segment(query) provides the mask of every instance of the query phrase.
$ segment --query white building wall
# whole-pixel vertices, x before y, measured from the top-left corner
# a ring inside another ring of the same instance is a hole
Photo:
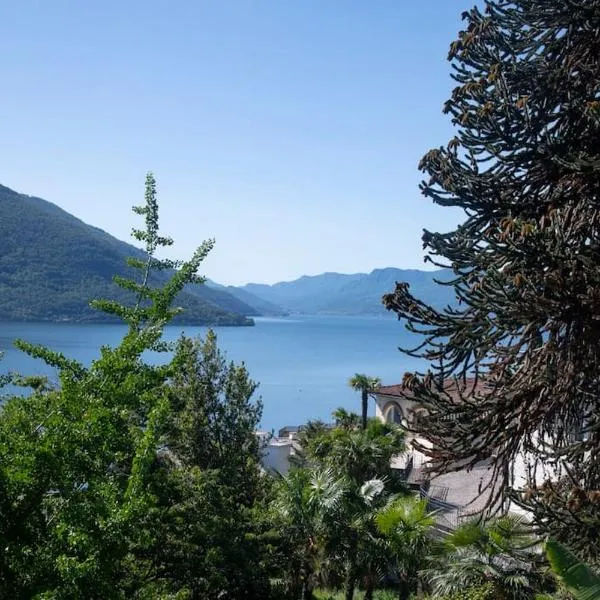
[[[392,421],[394,406],[401,410],[403,424],[412,419],[418,407],[418,403],[408,399],[395,396],[390,396],[379,394],[375,396],[376,402],[376,416],[384,421]],[[521,490],[525,488],[532,459],[523,453],[519,453],[512,466],[512,485],[515,490]],[[422,467],[428,460],[426,456],[413,448],[411,442],[417,438],[414,434],[407,432],[407,445],[408,453],[393,458],[393,467],[398,468],[405,468],[407,461],[412,457],[414,467]],[[538,465],[535,480],[539,486],[544,480],[556,478],[559,474],[556,468],[542,465]],[[441,484],[445,483],[444,477],[450,480],[448,484],[457,490],[452,489],[449,493],[461,491],[460,476],[460,471],[453,474],[438,476],[435,483]],[[527,516],[527,512],[512,502],[509,507],[509,511]],[[428,444],[423,438],[418,439],[420,444]],[[465,483],[473,478],[470,472],[469,477],[465,477]],[[477,495],[474,491],[473,498]]]
[[[275,472],[286,475],[290,468],[290,457],[294,452],[294,442],[291,437],[285,438],[275,438],[264,432],[256,433],[261,441],[261,464],[266,471],[271,473]]]
[[[395,396],[389,396],[378,394],[375,396],[376,408],[376,416],[385,422],[394,422],[405,426],[409,423],[418,407],[418,403],[408,399]],[[408,459],[412,457],[413,467],[418,468],[422,467],[428,458],[421,452],[414,449],[411,442],[417,438],[407,430],[406,435],[406,439],[407,453],[393,458],[394,468],[404,468]],[[425,440],[419,439],[419,443],[428,444]],[[400,422],[398,422],[397,416],[400,416]]]

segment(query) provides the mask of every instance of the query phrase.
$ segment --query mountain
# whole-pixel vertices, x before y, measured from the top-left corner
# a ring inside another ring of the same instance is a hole
[[[144,257],[140,250],[111,236],[102,230],[86,224],[57,206],[42,199],[20,194],[0,184],[0,320],[99,322],[108,320],[107,316],[90,308],[88,302],[95,298],[108,298],[124,301],[132,300],[129,293],[117,287],[112,281],[113,274],[132,275],[124,260],[130,256]],[[187,286],[176,302],[186,310],[176,319],[182,323],[202,325],[252,325],[253,321],[247,317],[255,310],[225,291],[203,286]],[[156,275],[156,282],[164,281],[168,274]]]
[[[224,286],[207,279],[206,285],[216,291],[223,291],[236,299],[251,312],[244,312],[240,310],[236,311],[248,316],[287,316],[290,312],[277,305],[267,301],[248,291],[242,288],[233,286]]]
[[[346,274],[330,273],[314,276],[304,276],[294,281],[277,283],[273,285],[257,284],[248,284],[239,288],[269,302],[284,308],[293,313],[354,315],[381,314],[386,311],[380,300],[384,294],[394,290],[396,282],[408,282],[413,293],[424,301],[438,307],[456,303],[453,288],[436,284],[435,279],[446,281],[450,278],[450,273],[443,270],[432,271],[408,270],[393,268],[382,268],[368,273]]]
[[[229,312],[248,317],[258,316],[262,316],[262,312],[252,305],[243,301],[237,294],[233,294],[224,286],[215,286],[208,280],[203,286],[194,285],[190,285],[184,290],[209,302]]]

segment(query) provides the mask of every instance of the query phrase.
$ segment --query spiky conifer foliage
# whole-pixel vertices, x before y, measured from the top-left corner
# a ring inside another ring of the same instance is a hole
[[[427,176],[421,191],[438,205],[462,209],[466,218],[448,233],[424,232],[423,241],[431,262],[454,270],[453,285],[460,303],[458,309],[437,310],[413,297],[404,283],[384,298],[385,305],[424,337],[422,345],[407,353],[427,359],[433,365],[428,375],[407,376],[407,384],[420,395],[430,414],[421,426],[433,444],[432,457],[437,467],[446,469],[490,458],[493,466],[493,500],[506,491],[514,458],[522,450],[531,458],[528,494],[519,499],[534,510],[536,524],[596,555],[600,554],[600,418],[600,2],[596,0],[494,0],[463,14],[466,26],[448,52],[457,86],[443,108],[456,127],[456,136],[445,146],[426,153],[419,166]],[[560,482],[540,484],[539,464],[562,465]],[[445,393],[440,382],[452,375],[464,381],[461,398]]]

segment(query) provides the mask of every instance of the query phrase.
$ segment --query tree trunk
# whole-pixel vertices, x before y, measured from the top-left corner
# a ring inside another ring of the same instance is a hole
[[[363,389],[362,392],[362,428],[365,429],[367,428],[368,408],[368,394],[367,390]]]
[[[312,600],[313,596],[311,588],[307,579],[302,582],[301,600]]]
[[[366,580],[364,600],[373,600],[374,588],[374,578],[371,570],[367,573]]]
[[[346,575],[344,586],[344,596],[345,600],[353,600],[356,582],[356,574],[355,565],[351,564],[348,568]]]
[[[301,572],[301,600],[312,600],[313,596],[311,587],[310,583],[311,575],[311,570],[308,564],[304,562]]]
[[[408,584],[409,583],[404,580],[400,580],[399,585],[399,594],[398,596],[399,600],[409,600],[410,594],[410,588]]]
[[[424,597],[423,586],[423,582],[420,576],[417,579],[417,598],[419,598],[419,599]]]

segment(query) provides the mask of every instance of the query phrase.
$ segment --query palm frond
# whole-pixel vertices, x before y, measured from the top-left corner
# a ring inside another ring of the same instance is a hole
[[[548,560],[554,573],[576,600],[600,600],[600,576],[594,572],[591,568],[581,562],[563,545],[553,540],[547,540],[545,549]]]
[[[378,478],[374,478],[365,482],[361,487],[359,493],[361,497],[367,505],[371,505],[376,498],[380,496],[383,492],[385,487],[385,483],[382,479]]]

